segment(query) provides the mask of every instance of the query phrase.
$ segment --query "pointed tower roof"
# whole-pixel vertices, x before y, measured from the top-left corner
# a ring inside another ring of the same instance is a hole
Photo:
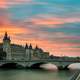
[[[36,45],[35,49],[38,49],[38,46]]]
[[[6,31],[4,37],[4,38],[8,38],[8,35]]]
[[[29,49],[32,49],[32,44],[30,43]]]
[[[7,33],[6,31],[3,39],[4,40],[10,40],[10,38]]]
[[[25,49],[28,49],[28,44],[26,42]]]

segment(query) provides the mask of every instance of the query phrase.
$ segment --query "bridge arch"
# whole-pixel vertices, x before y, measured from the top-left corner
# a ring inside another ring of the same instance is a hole
[[[68,67],[71,69],[80,69],[80,63],[71,63],[73,64],[69,64]]]
[[[56,69],[63,70],[68,70],[70,68],[68,66],[73,63],[69,62],[56,62],[52,61],[54,62],[48,62],[56,66],[58,68]]]
[[[80,61],[69,61],[57,60],[59,61],[53,60],[33,60],[31,61],[0,61],[0,65],[1,67],[6,65],[10,65],[13,66],[11,65],[15,66],[14,65],[21,68],[25,67],[23,68],[27,67],[31,67],[38,68],[41,66],[39,65],[46,64],[50,63],[55,65],[60,69],[68,69],[70,65],[74,63],[74,64],[78,63],[78,65]]]
[[[8,63],[4,63],[0,64],[0,68],[23,68],[25,66],[23,64],[15,62],[6,62]]]
[[[57,66],[54,64],[50,63],[46,63],[46,64],[41,65],[42,68],[46,70],[58,70]]]
[[[4,63],[0,65],[1,68],[16,68],[17,64],[18,63]]]
[[[38,62],[31,62],[33,63],[30,62],[29,66],[28,64],[29,67],[37,69],[38,68],[44,69],[48,69],[51,70],[49,69],[54,70],[58,69],[56,65],[56,64],[50,62],[44,61],[40,62],[42,61]]]
[[[42,68],[40,66],[47,63],[44,62],[38,62],[30,64],[30,68],[38,69]]]

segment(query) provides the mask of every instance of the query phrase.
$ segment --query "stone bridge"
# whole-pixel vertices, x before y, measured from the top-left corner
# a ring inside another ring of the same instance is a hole
[[[0,66],[4,65],[5,64],[9,64],[14,63],[19,65],[23,67],[30,67],[34,66],[38,67],[42,64],[44,64],[51,63],[55,65],[60,69],[67,69],[70,64],[76,63],[80,63],[80,61],[78,60],[63,60],[49,59],[44,59],[42,60],[0,60]]]

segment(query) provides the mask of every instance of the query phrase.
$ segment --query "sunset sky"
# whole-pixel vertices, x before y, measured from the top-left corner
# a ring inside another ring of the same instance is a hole
[[[78,0],[0,0],[0,41],[1,43],[5,32],[7,31],[11,38],[12,42],[13,43],[17,44],[24,45],[27,43],[30,44],[31,42],[34,48],[36,44],[37,45],[45,51],[47,51],[54,55],[61,56],[80,56],[80,1]]]

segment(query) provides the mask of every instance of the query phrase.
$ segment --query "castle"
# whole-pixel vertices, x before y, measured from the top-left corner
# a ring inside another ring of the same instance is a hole
[[[0,43],[0,47],[2,47],[4,52],[6,52],[7,56],[6,57],[7,60],[22,60],[26,59],[24,60],[34,59],[32,60],[39,59],[44,59],[49,57],[49,53],[48,52],[44,52],[42,49],[37,46],[33,49],[32,45],[30,43],[29,47],[27,43],[25,46],[26,47],[20,46],[22,45],[11,44],[11,40],[7,33],[8,32],[6,32],[3,39],[3,43],[1,45]]]

